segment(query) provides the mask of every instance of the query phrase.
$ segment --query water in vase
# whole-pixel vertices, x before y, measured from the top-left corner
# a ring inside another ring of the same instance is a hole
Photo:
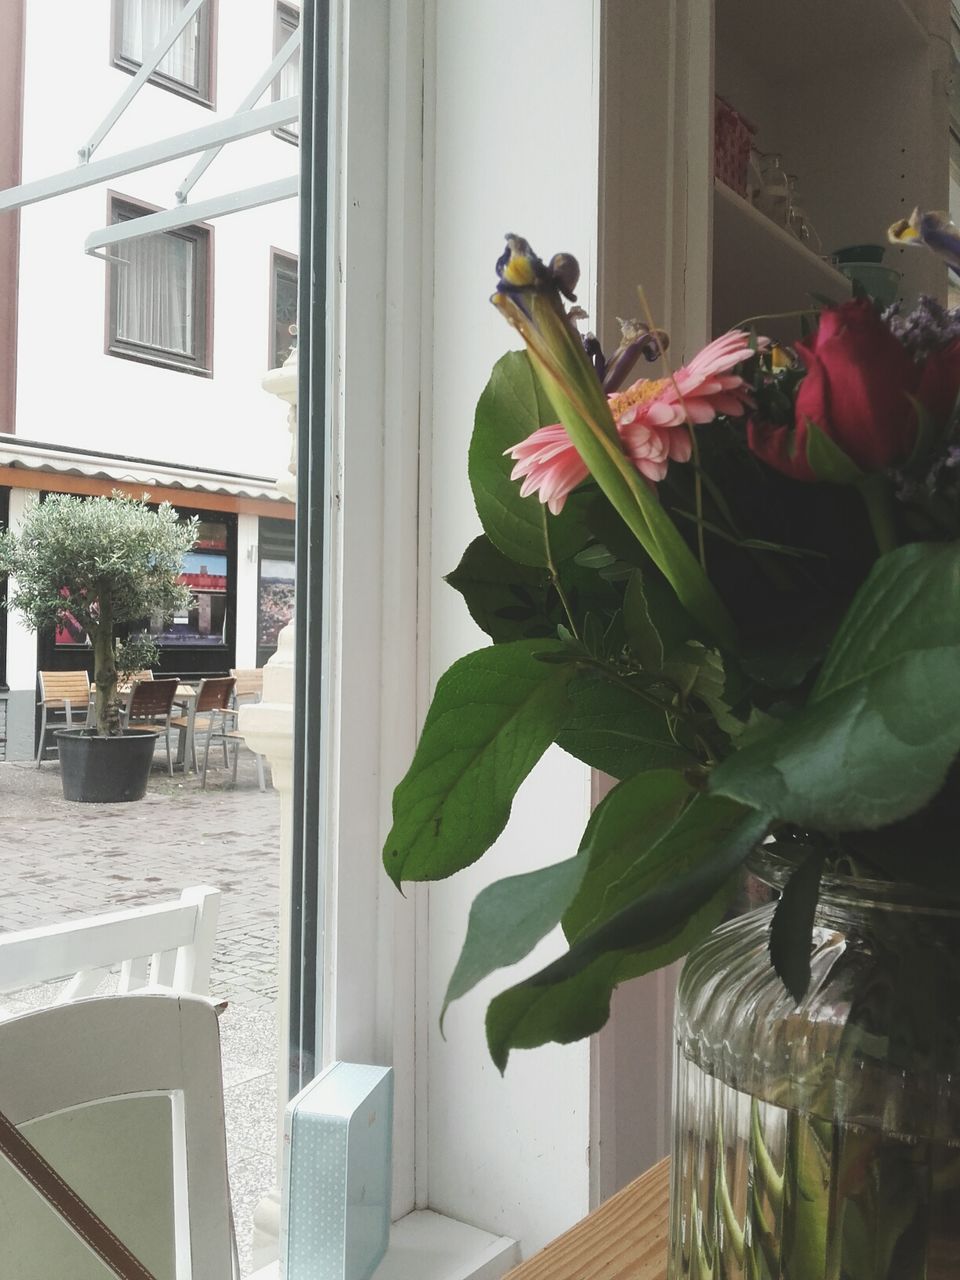
[[[837,1122],[808,1110],[788,1109],[741,1092],[719,1080],[681,1054],[677,1074],[677,1126],[673,1175],[670,1280],[960,1280],[960,1142],[937,1143],[905,1137],[886,1127]]]

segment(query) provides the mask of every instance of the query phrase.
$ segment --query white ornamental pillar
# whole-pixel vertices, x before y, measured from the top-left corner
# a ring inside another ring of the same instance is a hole
[[[240,708],[239,728],[249,746],[269,759],[274,787],[280,792],[279,967],[277,1015],[279,1037],[277,1074],[278,1094],[278,1179],[281,1169],[284,1109],[288,1100],[290,1032],[289,1017],[290,971],[290,910],[292,885],[293,739],[295,626],[293,618],[279,633],[277,653],[265,664],[262,701]],[[262,380],[263,389],[288,403],[287,424],[291,436],[290,459],[286,474],[278,479],[277,488],[292,501],[296,500],[297,385],[298,381],[297,350],[294,346],[282,367],[269,371]],[[253,1261],[255,1269],[269,1264],[278,1256],[280,1217],[280,1187],[272,1189],[258,1205],[254,1215]]]

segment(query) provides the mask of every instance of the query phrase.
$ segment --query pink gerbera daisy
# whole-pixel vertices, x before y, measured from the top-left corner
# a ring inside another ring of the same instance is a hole
[[[690,363],[680,368],[672,378],[638,380],[628,388],[607,397],[623,447],[639,472],[650,482],[660,482],[666,475],[669,461],[687,462],[693,450],[688,424],[710,423],[718,414],[737,416],[752,404],[745,381],[729,371],[754,354],[749,335],[733,329],[704,348]],[[521,497],[536,493],[554,515],[559,514],[569,493],[587,478],[589,472],[561,423],[544,426],[505,452],[516,461],[510,478],[522,481]]]

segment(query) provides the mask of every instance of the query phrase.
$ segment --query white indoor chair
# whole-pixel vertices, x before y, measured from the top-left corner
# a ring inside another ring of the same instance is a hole
[[[156,988],[206,996],[208,989],[221,895],[219,890],[206,885],[186,888],[176,900],[87,917],[78,917],[63,923],[15,932],[0,933],[0,995],[61,980],[69,979],[55,997],[57,1004],[97,994],[111,972],[118,970],[118,990],[123,993]]]
[[[157,1280],[236,1280],[238,1273],[231,1221],[217,1012],[212,1002],[196,996],[156,994],[115,996],[79,1001],[33,1012],[0,1023],[0,1109]],[[0,1275],[18,1280],[103,1280],[108,1273],[97,1257],[9,1163],[0,1156]]]

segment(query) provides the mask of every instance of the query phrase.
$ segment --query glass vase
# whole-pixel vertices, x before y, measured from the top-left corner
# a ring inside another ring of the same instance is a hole
[[[825,877],[814,926],[811,985],[798,1006],[770,967],[768,948],[772,903],[721,926],[688,957],[680,981],[676,1018],[675,1126],[671,1197],[670,1280],[955,1280],[960,1276],[960,908],[940,899],[886,883]],[[787,865],[771,857],[758,872],[769,883],[783,883]]]

